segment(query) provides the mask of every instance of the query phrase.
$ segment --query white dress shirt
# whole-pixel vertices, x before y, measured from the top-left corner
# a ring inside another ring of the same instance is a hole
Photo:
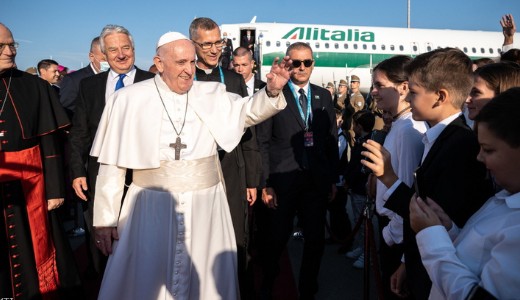
[[[403,114],[392,123],[391,129],[387,136],[383,145],[391,153],[391,161],[392,167],[399,178],[408,185],[413,184],[413,172],[419,164],[424,147],[421,141],[426,128],[425,122],[413,120],[411,112]],[[376,210],[382,216],[387,216],[390,220],[389,224],[383,228],[383,237],[388,246],[402,243],[403,239],[403,221],[401,217],[392,211],[384,207],[385,202],[384,195],[387,190],[386,186],[378,180],[376,191]]]
[[[417,242],[423,263],[433,283],[429,299],[465,299],[474,285],[478,284],[499,299],[520,299],[520,260],[519,256],[520,242],[520,193],[511,194],[505,190],[502,190],[486,202],[467,222],[453,242],[443,226],[432,226],[424,229],[416,235]]]
[[[111,68],[108,75],[107,83],[106,86],[105,99],[107,99],[115,92],[115,88],[118,80],[119,80],[119,74],[114,71]],[[136,72],[136,68],[134,66],[126,75],[123,79],[124,86],[127,86],[133,84],[134,82]]]
[[[255,79],[253,75],[246,83],[247,91],[249,96],[251,96],[255,93],[254,86]]]

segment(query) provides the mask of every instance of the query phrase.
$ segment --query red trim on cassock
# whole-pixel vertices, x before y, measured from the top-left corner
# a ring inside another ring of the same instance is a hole
[[[0,168],[0,175],[1,181],[6,182],[16,180],[20,180],[25,197],[32,242],[34,250],[34,254],[39,281],[39,288],[44,300],[54,299],[53,294],[55,295],[58,289],[59,283],[56,261],[56,254],[49,227],[47,204],[45,197],[45,188],[40,150],[39,145],[35,147],[15,152],[0,152],[0,161],[2,161],[2,168]],[[19,165],[24,165],[24,168],[20,168]]]
[[[13,99],[10,91],[6,91],[9,93],[7,93],[11,102],[22,133],[22,138],[24,139],[28,139],[33,138],[33,136],[29,137],[25,136],[24,128],[14,100]],[[67,123],[54,129],[49,131],[37,134],[36,136],[40,137],[54,132],[63,128],[65,128],[71,124]],[[7,82],[6,84],[5,79],[4,77],[3,81],[6,88],[7,90]]]

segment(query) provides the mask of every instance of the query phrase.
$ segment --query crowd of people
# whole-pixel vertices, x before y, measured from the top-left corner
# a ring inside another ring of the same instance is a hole
[[[356,74],[324,88],[309,82],[317,59],[309,43],[295,42],[288,46],[284,57],[275,58],[264,83],[257,77],[253,36],[249,32],[236,50],[213,19],[201,17],[190,22],[189,36],[170,31],[158,38],[152,67],[147,71],[136,68],[134,37],[123,25],[106,25],[90,43],[89,66],[70,73],[55,60],[43,59],[37,64],[37,76],[18,70],[15,60],[18,46],[10,29],[0,22],[0,281],[0,299],[85,299],[81,278],[58,211],[66,203],[80,201],[85,225],[87,274],[102,281],[97,299],[272,299],[281,268],[280,259],[294,231],[295,219],[303,246],[298,283],[298,299],[314,299],[319,289],[318,276],[326,243],[338,243],[338,252],[353,260],[354,268],[366,268],[365,229],[353,233],[351,224],[361,218],[368,204],[373,202],[378,222],[378,252],[384,299],[517,299],[520,294],[520,261],[515,254],[520,241],[520,52],[512,46],[516,27],[512,15],[505,15],[500,21],[505,38],[501,58],[473,61],[457,48],[442,48],[412,57],[400,55],[379,62],[372,71],[372,88],[367,99],[360,92],[360,79]],[[353,215],[346,213],[349,201]]]

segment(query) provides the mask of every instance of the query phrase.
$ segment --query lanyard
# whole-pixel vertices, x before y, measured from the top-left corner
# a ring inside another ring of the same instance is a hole
[[[306,127],[306,131],[309,127],[309,121],[311,113],[312,108],[311,105],[311,94],[310,85],[308,86],[307,93],[307,114],[304,116],[303,110],[299,102],[299,98],[298,93],[294,90],[292,82],[289,85],[290,89],[294,96],[296,104],[298,108],[301,117],[304,122]]]
[[[224,79],[224,75],[222,70],[220,66],[218,66],[220,77],[220,82],[223,84],[225,84]],[[194,80],[197,81],[196,71],[194,75]]]

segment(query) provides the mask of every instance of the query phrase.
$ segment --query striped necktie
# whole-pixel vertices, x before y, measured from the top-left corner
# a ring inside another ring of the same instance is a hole
[[[303,112],[304,118],[307,114],[307,98],[305,94],[305,92],[303,88],[300,88],[299,91],[300,95],[299,98],[299,102]]]

